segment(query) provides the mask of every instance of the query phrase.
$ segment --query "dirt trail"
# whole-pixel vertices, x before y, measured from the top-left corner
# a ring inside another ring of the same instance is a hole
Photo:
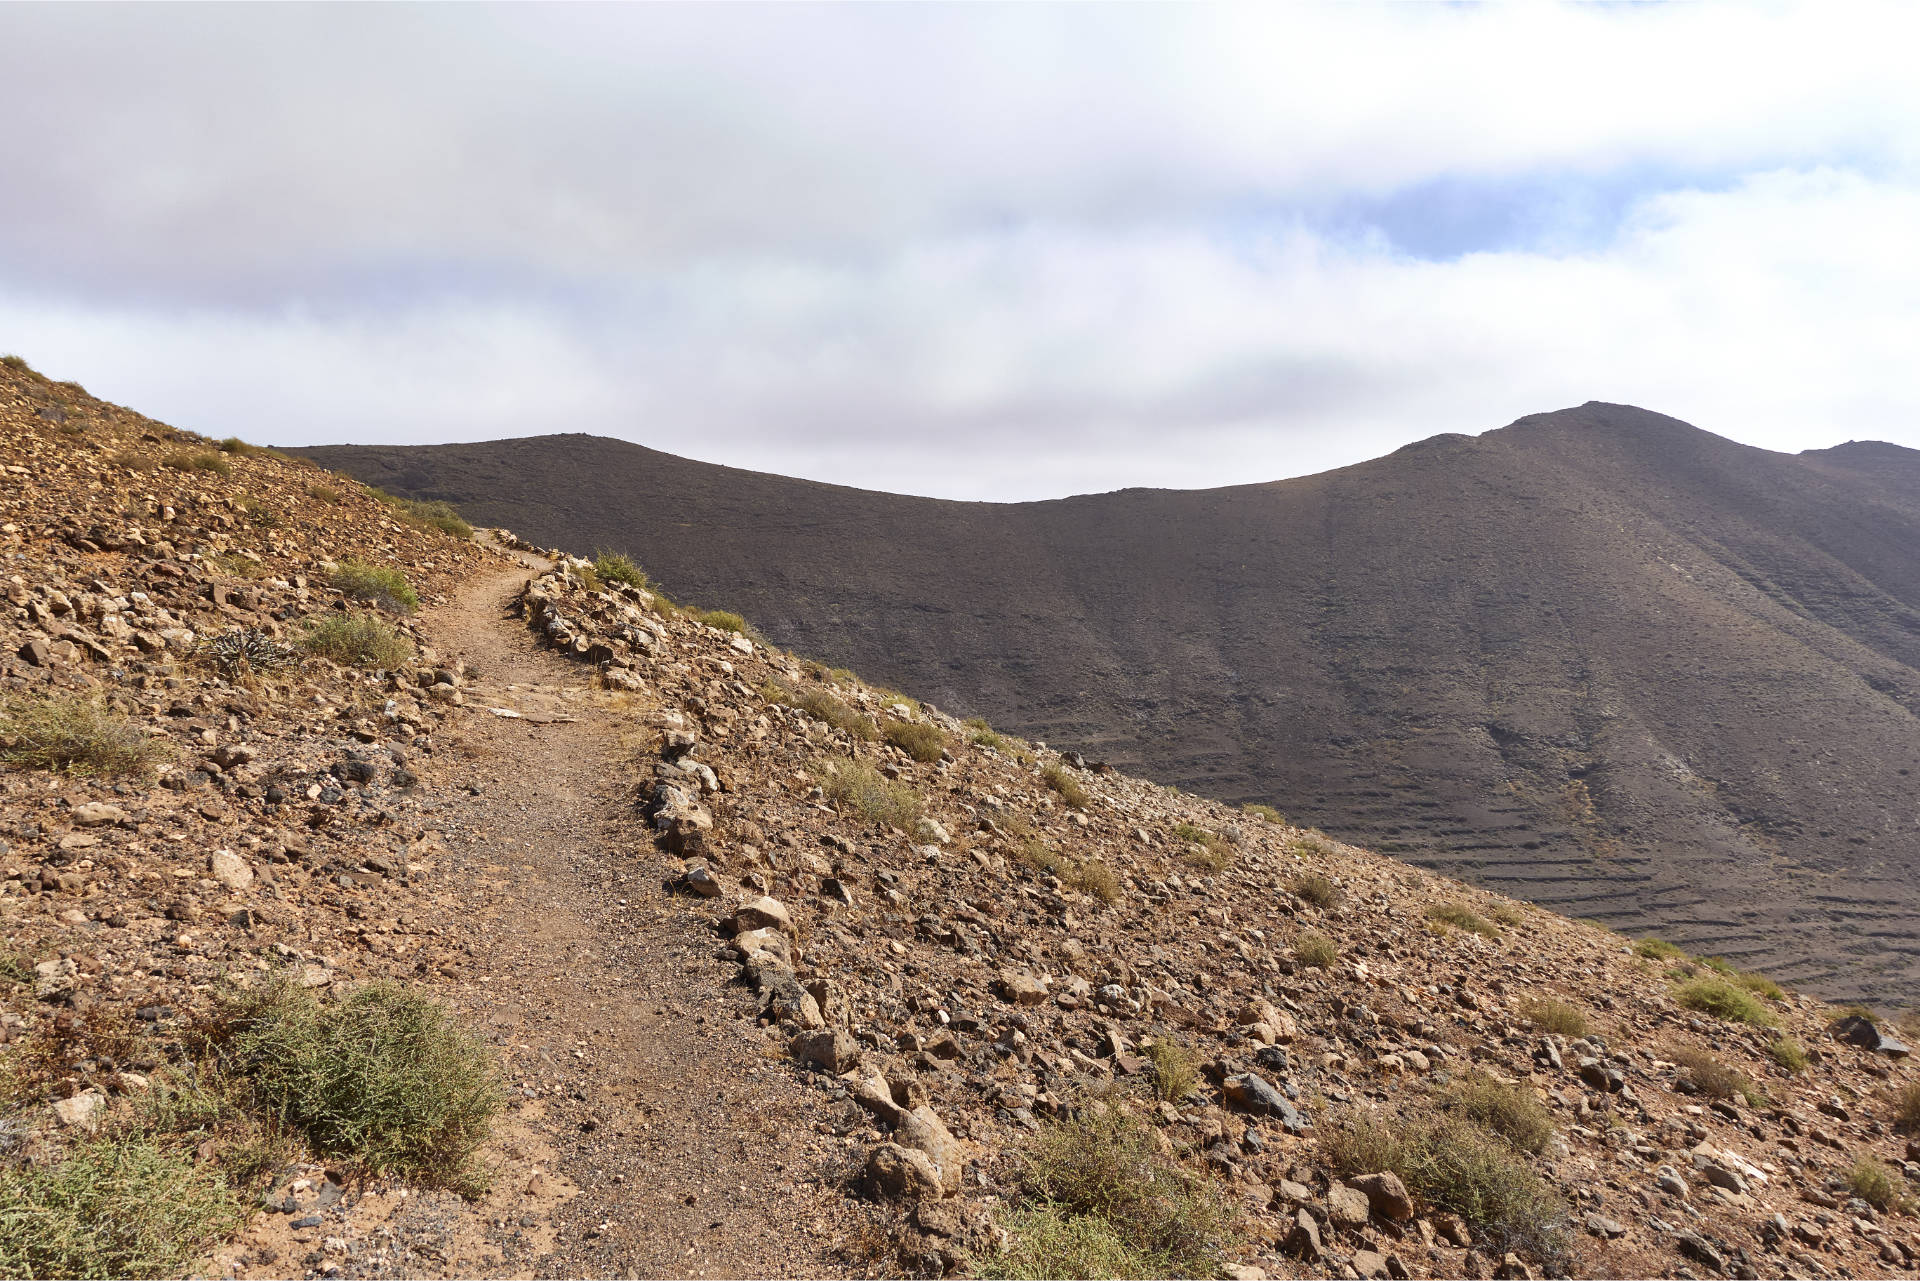
[[[816,1131],[816,1098],[769,1056],[767,1040],[740,1016],[752,1010],[718,953],[721,943],[691,905],[663,890],[664,863],[634,808],[638,765],[629,746],[646,708],[589,688],[581,669],[540,648],[512,611],[527,569],[480,577],[455,602],[423,620],[443,662],[462,659],[474,669],[442,831],[451,851],[445,878],[466,906],[463,920],[442,923],[471,953],[470,967],[456,969],[451,1003],[504,1048],[509,1078],[525,1101],[504,1137],[527,1157],[552,1152],[558,1167],[534,1176],[518,1170],[524,1201],[490,1224],[501,1268],[546,1275],[735,1276],[833,1275],[837,1192],[826,1186],[843,1149]]]

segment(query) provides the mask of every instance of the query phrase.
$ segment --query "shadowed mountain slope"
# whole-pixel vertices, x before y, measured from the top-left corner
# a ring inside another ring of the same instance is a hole
[[[678,596],[742,611],[777,641],[1027,734],[1212,796],[1269,803],[1346,839],[1632,932],[1658,932],[1829,994],[1901,1000],[1920,974],[1920,819],[1911,800],[1920,734],[1920,453],[1858,442],[1794,457],[1742,446],[1646,410],[1591,402],[1475,437],[1437,436],[1368,463],[1305,478],[1207,491],[1138,490],[1011,506],[891,496],[701,464],[617,441],[570,435],[469,445],[312,448],[314,460],[409,497],[453,500],[470,518],[573,550],[627,549]]]

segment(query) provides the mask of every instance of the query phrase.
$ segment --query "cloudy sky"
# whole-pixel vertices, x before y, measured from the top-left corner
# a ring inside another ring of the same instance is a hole
[[[1439,431],[1477,431],[1590,398],[1640,403],[1758,446],[1791,450],[1863,437],[1920,445],[1920,84],[1911,66],[1916,26],[1899,6],[1830,4],[1648,7],[672,6],[0,6],[0,348],[176,425],[268,443],[428,442],[586,430],[712,461],[889,490],[1008,500],[1143,485],[1203,486],[1263,480],[1356,461]]]

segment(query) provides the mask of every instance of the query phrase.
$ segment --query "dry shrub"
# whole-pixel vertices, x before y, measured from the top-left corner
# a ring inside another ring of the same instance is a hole
[[[1547,1033],[1577,1038],[1586,1036],[1590,1030],[1587,1018],[1579,1008],[1567,1002],[1547,997],[1527,1002],[1519,1011],[1536,1028]]]
[[[0,761],[20,767],[112,776],[147,776],[171,751],[166,742],[150,737],[138,723],[83,698],[69,694],[40,698],[16,697],[0,701]]]
[[[1049,761],[1041,770],[1041,776],[1046,785],[1060,795],[1065,804],[1074,809],[1084,809],[1090,798],[1084,787],[1062,763]]]
[[[930,724],[891,720],[886,725],[883,733],[885,741],[904,752],[911,758],[922,763],[931,763],[940,759],[946,747],[945,735],[935,726]]]
[[[868,820],[910,830],[921,809],[921,799],[911,788],[888,779],[868,765],[850,758],[838,758],[827,762],[821,767],[822,787],[829,799],[843,809],[850,810]]]

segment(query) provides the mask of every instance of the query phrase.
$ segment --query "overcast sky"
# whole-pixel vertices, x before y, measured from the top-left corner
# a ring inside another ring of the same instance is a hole
[[[1011,500],[1140,485],[1205,486],[1273,479],[1357,461],[1440,431],[1477,431],[1591,398],[1638,403],[1754,445],[1793,450],[1867,437],[1920,446],[1920,95],[1905,8],[1834,4],[1614,8],[1002,6],[0,6],[0,348],[175,425],[267,443],[430,442],[584,430],[738,466],[910,493]]]

